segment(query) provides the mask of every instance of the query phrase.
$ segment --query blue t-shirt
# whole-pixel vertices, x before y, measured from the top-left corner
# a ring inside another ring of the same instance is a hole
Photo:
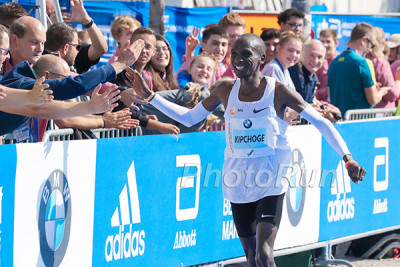
[[[371,108],[372,106],[368,103],[364,89],[373,86],[374,82],[367,62],[365,58],[353,51],[347,50],[333,60],[329,66],[328,73],[328,84],[330,91],[331,103],[339,108],[343,116],[347,110],[356,109],[362,109]]]
[[[316,74],[311,74],[303,65],[301,68],[301,72],[298,64],[297,64],[292,67],[288,69],[292,80],[295,86],[296,91],[301,95],[306,102],[311,103],[313,101],[315,93],[315,88],[318,82],[318,78]]]

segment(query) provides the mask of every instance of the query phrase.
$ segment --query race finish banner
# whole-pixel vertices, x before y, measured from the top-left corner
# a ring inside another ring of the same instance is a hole
[[[79,141],[10,145],[0,146],[0,164],[2,171],[0,178],[0,263],[5,266],[70,266],[75,263],[84,266],[157,266],[161,262],[166,266],[187,266],[224,260],[244,255],[234,226],[230,204],[222,195],[222,169],[225,141],[223,132],[181,134],[177,136],[165,135]],[[288,137],[292,150],[292,165],[287,177],[290,186],[285,198],[281,225],[276,244],[277,251],[399,225],[400,216],[393,206],[400,191],[394,167],[400,156],[394,148],[400,145],[400,141],[396,132],[399,120],[340,124],[336,126],[345,139],[356,160],[367,169],[367,176],[359,185],[353,184],[343,172],[340,158],[327,144],[312,125],[289,127]]]

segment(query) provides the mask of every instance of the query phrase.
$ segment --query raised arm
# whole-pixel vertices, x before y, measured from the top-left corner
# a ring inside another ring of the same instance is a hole
[[[91,61],[94,61],[107,52],[108,48],[107,43],[102,33],[95,23],[94,23],[92,19],[88,14],[85,9],[82,0],[70,0],[71,5],[72,15],[69,22],[77,22],[82,23],[86,29],[90,37],[92,44],[89,48],[88,52],[88,56]]]
[[[190,127],[204,119],[221,103],[221,101],[218,93],[221,89],[216,88],[212,91],[211,95],[202,101],[197,104],[193,109],[189,109],[168,101],[160,96],[149,90],[146,83],[137,71],[128,68],[126,74],[128,79],[127,84],[134,89],[137,93],[143,97],[155,107],[168,116],[173,119],[181,123],[187,127]]]
[[[345,142],[331,122],[320,115],[311,105],[307,104],[297,92],[277,82],[275,93],[275,109],[278,111],[287,106],[293,109],[317,128],[325,138],[333,149],[339,154],[346,164],[346,167],[349,175],[353,182],[357,183],[362,180],[366,173],[365,169],[361,167],[354,161],[348,148]]]

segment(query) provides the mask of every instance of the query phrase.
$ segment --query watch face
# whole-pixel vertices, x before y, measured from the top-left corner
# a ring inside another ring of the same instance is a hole
[[[306,168],[304,160],[301,151],[295,147],[292,152],[291,164],[293,169],[293,173],[291,177],[289,177],[290,183],[287,193],[286,201],[289,218],[290,223],[294,226],[298,224],[301,218],[304,209],[304,205],[306,193],[307,180],[306,175]]]

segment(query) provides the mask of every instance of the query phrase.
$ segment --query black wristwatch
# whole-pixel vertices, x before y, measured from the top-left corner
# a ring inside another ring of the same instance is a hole
[[[92,18],[91,21],[87,24],[83,24],[84,28],[88,29],[89,28],[93,25],[94,22]]]

